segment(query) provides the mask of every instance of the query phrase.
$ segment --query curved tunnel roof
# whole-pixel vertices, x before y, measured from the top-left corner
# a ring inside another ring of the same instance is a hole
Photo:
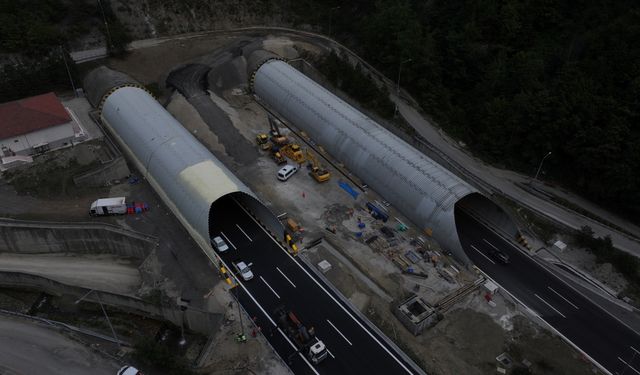
[[[459,241],[455,223],[454,205],[462,198],[477,191],[461,179],[426,156],[285,62],[273,59],[258,66],[253,83],[254,92],[272,108],[293,124],[306,132],[319,144],[401,211],[406,216],[424,230],[431,229],[434,237],[444,247],[451,250],[459,259],[468,260]]]
[[[223,196],[233,193],[241,192],[255,198],[254,193],[217,159],[146,91],[127,82],[124,87],[117,87],[120,81],[111,82],[117,86],[105,89],[108,84],[99,85],[99,90],[104,90],[105,96],[98,101],[102,103],[101,118],[141,173],[148,179],[153,187],[194,237],[201,241],[200,246],[209,247],[209,213],[212,203]],[[108,75],[100,77],[100,81],[108,81]],[[89,92],[96,97],[99,93]]]

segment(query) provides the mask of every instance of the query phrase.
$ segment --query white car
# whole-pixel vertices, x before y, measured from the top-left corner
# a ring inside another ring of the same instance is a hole
[[[131,366],[123,366],[117,373],[117,375],[142,375],[142,373],[138,371],[135,367]]]
[[[213,238],[212,241],[217,250],[221,253],[226,251],[230,248],[229,247],[226,243],[220,236],[217,236]]]
[[[235,267],[237,271],[242,277],[244,281],[248,281],[252,279],[254,276],[250,268],[251,264],[247,265],[246,263],[241,261],[241,262],[234,263]]]
[[[277,178],[281,181],[285,181],[289,179],[292,175],[296,173],[298,169],[298,167],[293,165],[287,164],[279,170],[277,174]]]

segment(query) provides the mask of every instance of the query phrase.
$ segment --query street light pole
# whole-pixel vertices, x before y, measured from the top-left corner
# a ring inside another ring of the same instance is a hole
[[[536,173],[534,177],[534,181],[538,179],[538,176],[541,170],[543,163],[547,157],[551,155],[552,153],[550,150],[542,159],[540,163]]]
[[[402,65],[407,62],[413,61],[412,60],[412,58],[410,58],[400,62],[398,72],[398,76],[396,88],[396,92],[398,97],[397,101],[398,100],[400,99],[400,81]],[[394,112],[394,117],[396,116],[398,111],[398,106],[396,102]]]

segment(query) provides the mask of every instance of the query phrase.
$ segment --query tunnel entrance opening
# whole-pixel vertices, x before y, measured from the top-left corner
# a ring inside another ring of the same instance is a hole
[[[231,231],[238,232],[243,236],[250,240],[252,236],[248,231],[247,226],[255,227],[258,225],[265,229],[272,237],[282,240],[285,230],[283,225],[275,214],[274,214],[256,198],[244,192],[234,192],[223,196],[212,203],[209,212],[209,240],[213,248],[218,250],[219,239],[223,240],[225,245],[233,250],[236,245],[230,235],[224,231]]]
[[[487,235],[482,233],[489,227],[496,233],[501,236],[511,239],[515,238],[519,231],[514,221],[500,206],[490,199],[479,193],[472,193],[462,198],[455,204],[454,215],[456,229],[463,250],[469,260],[473,259],[479,251],[491,258],[499,258],[499,254],[489,243],[486,239]],[[482,251],[485,246],[487,251]]]

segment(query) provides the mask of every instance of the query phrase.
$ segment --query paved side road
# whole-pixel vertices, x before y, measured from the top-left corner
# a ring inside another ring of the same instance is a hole
[[[46,327],[36,323],[32,323],[3,316],[0,316],[0,373],[11,375],[15,374],[28,375],[46,374],[51,375],[114,375],[121,366],[113,360],[103,358],[91,350],[59,333],[55,329]]]
[[[454,146],[415,109],[394,95],[389,96],[397,105],[400,113],[413,128],[436,149],[445,154],[454,164],[463,168],[466,173],[480,180],[494,189],[529,208],[571,228],[578,229],[584,226],[590,226],[596,235],[602,237],[610,235],[614,246],[640,258],[640,243],[627,235],[614,230],[593,220],[566,209],[522,190],[516,183],[522,183],[526,181],[524,177],[512,172],[498,169],[485,165]]]

